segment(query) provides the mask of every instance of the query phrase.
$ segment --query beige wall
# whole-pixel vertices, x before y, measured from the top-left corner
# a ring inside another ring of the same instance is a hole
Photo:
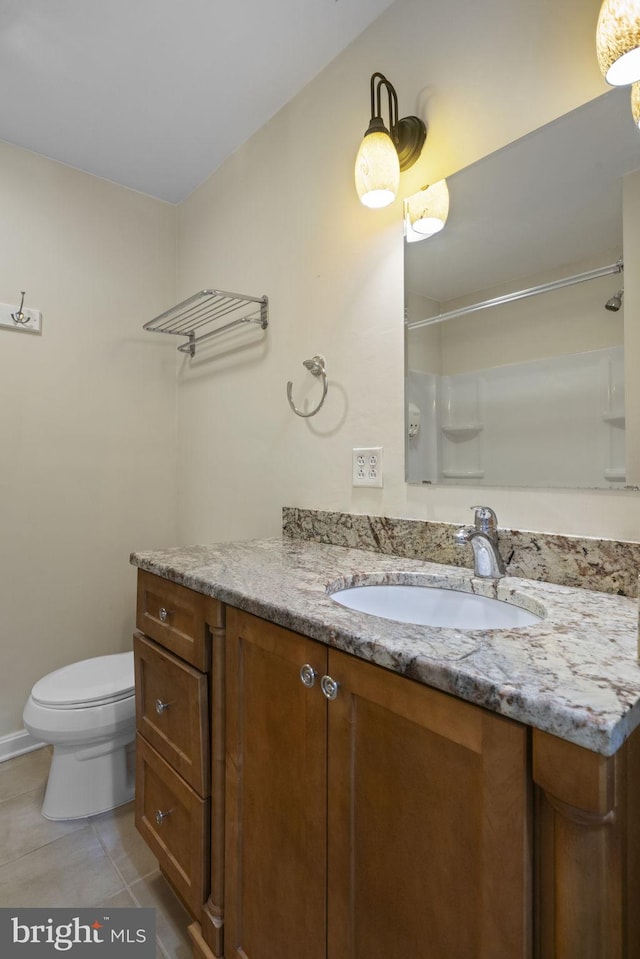
[[[0,143],[0,264],[0,302],[17,304],[20,290],[27,290],[26,304],[43,312],[43,335],[38,337],[0,329],[0,633],[3,660],[0,681],[0,739],[22,728],[22,709],[32,684],[45,673],[75,660],[130,648],[134,616],[134,571],[127,562],[131,549],[175,542],[175,350],[142,331],[142,322],[171,303],[175,294],[175,208],[8,145]]]
[[[352,183],[353,160],[368,121],[368,78],[376,69],[385,73],[398,89],[401,115],[417,111],[430,121],[429,137],[420,163],[401,177],[404,195],[464,166],[605,91],[594,57],[594,32],[600,0],[561,0],[553,4],[531,4],[528,0],[426,4],[421,0],[400,0],[182,205],[178,217],[179,294],[185,296],[207,284],[271,296],[271,325],[262,346],[224,352],[223,346],[211,347],[211,357],[179,372],[180,536],[184,542],[278,534],[282,504],[462,522],[479,495],[493,505],[504,526],[636,539],[640,537],[640,497],[635,493],[415,488],[404,483],[403,418],[403,261],[400,199],[381,212],[360,206]],[[300,364],[316,352],[325,353],[331,388],[324,409],[307,422],[291,414],[285,398],[285,381],[293,379],[295,400],[315,399],[318,386]],[[384,446],[384,488],[378,491],[351,488],[351,447]]]

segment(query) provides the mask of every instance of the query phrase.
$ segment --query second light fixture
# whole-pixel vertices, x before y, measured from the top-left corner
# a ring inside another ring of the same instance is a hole
[[[443,229],[447,221],[449,210],[449,193],[446,180],[444,179],[425,187],[404,201],[405,235],[407,242],[418,241],[434,235]]]

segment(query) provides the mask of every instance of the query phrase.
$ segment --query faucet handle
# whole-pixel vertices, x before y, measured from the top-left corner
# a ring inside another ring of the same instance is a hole
[[[476,529],[484,533],[496,533],[498,526],[496,513],[490,507],[484,506],[474,506],[470,508],[475,512],[474,523]]]

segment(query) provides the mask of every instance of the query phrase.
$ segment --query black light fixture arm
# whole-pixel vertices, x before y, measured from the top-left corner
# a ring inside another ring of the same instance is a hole
[[[413,116],[398,119],[398,98],[394,87],[383,74],[376,72],[371,77],[370,85],[371,107],[371,118],[367,134],[375,132],[388,132],[398,153],[400,170],[403,171],[411,167],[419,157],[426,138],[427,132],[426,126],[420,118]],[[381,92],[383,86],[387,89],[389,114],[389,131],[385,126],[382,119]]]
[[[376,71],[371,78],[371,116],[370,129],[372,124],[377,128],[384,127],[382,120],[381,97],[381,88],[385,86],[388,96],[389,120],[389,132],[394,143],[397,147],[398,141],[398,101],[395,89],[385,76]]]

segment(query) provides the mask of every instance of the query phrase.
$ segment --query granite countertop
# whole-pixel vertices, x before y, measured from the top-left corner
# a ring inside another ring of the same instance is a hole
[[[496,584],[474,578],[468,569],[395,557],[368,551],[284,538],[136,552],[131,555],[131,564],[374,663],[604,755],[613,755],[640,722],[640,667],[637,657],[638,607],[635,599],[506,576]],[[474,631],[403,624],[347,609],[334,602],[327,593],[327,585],[356,585],[363,576],[376,575],[376,582],[393,581],[395,573],[413,574],[416,584],[424,580],[513,601],[536,612],[543,606],[546,617],[537,625],[508,629]]]

